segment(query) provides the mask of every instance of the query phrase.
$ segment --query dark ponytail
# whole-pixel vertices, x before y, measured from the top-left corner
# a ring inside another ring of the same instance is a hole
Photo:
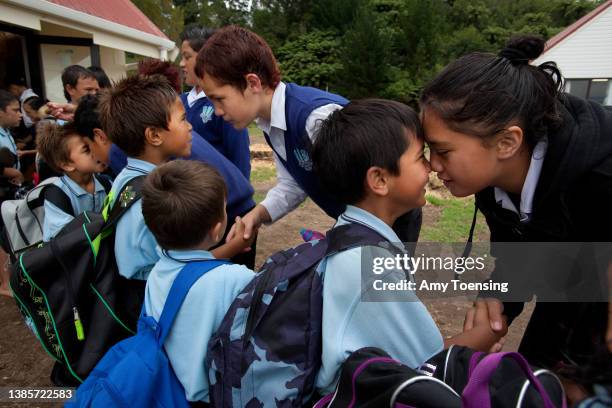
[[[563,85],[561,75],[554,62],[546,62],[536,67],[528,63],[540,56],[544,49],[545,40],[534,36],[513,37],[498,55],[479,53],[468,54],[452,62],[424,88],[420,102],[422,110],[434,109],[450,128],[456,131],[484,138],[490,137],[513,123],[523,128],[527,143],[531,149],[552,128],[559,125],[558,99]]]

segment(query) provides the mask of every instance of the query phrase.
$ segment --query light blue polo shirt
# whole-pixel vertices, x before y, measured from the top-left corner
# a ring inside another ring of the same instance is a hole
[[[115,242],[115,256],[120,275],[129,278],[146,280],[150,271],[160,257],[155,250],[157,245],[156,240],[146,225],[143,217],[141,200],[137,200],[119,220],[116,227]],[[113,206],[118,194],[127,182],[136,177],[146,175],[155,169],[156,165],[146,161],[128,157],[126,166],[115,178],[111,192],[114,198]]]
[[[61,189],[67,196],[71,202],[74,215],[68,214],[49,201],[45,200],[44,205],[45,215],[43,223],[43,241],[49,241],[67,224],[74,219],[74,217],[85,211],[101,212],[106,195],[104,187],[94,176],[94,193],[90,193],[85,190],[69,177],[65,175],[57,179],[53,184]]]
[[[20,170],[20,164],[19,160],[17,156],[17,149],[16,144],[10,130],[0,126],[0,148],[8,148],[16,157],[16,163],[13,167]]]
[[[243,265],[226,264],[212,269],[195,282],[188,293],[178,313],[164,346],[173,369],[184,388],[188,401],[209,401],[209,391],[208,375],[205,363],[208,342],[219,326],[231,304],[244,287],[253,279],[254,273]],[[210,252],[202,250],[162,250],[157,247],[159,260],[151,271],[147,280],[144,305],[147,314],[158,320],[173,282],[187,262],[214,259]]]
[[[424,305],[415,296],[415,301],[393,302],[361,302],[362,289],[361,280],[362,250],[366,256],[393,256],[389,250],[377,247],[358,247],[341,252],[326,259],[317,268],[323,273],[323,311],[322,328],[323,332],[322,365],[317,376],[316,387],[322,395],[333,392],[339,378],[341,366],[351,353],[361,348],[370,346],[383,349],[394,358],[413,368],[417,368],[428,359],[443,349],[443,338],[433,319]],[[389,225],[365,210],[349,205],[346,210],[338,219],[336,226],[354,222],[360,223],[370,227],[403,251],[401,241]],[[385,282],[399,282],[406,278],[404,269],[397,269],[385,273]],[[374,290],[371,284],[363,290]]]

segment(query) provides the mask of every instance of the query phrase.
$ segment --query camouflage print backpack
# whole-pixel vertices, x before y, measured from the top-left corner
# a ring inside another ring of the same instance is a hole
[[[352,223],[334,228],[327,232],[325,240],[307,242],[294,248],[276,253],[270,257],[250,284],[238,295],[225,316],[217,332],[209,341],[206,361],[209,372],[211,406],[227,408],[232,407],[301,407],[313,394],[315,379],[321,364],[322,297],[323,281],[316,267],[324,257],[351,248],[369,245],[374,246],[385,240],[377,232],[359,224]]]

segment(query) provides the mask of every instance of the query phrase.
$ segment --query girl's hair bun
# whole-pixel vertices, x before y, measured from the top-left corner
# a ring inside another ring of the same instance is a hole
[[[530,61],[539,57],[544,50],[545,42],[541,37],[526,35],[524,36],[519,36],[511,38],[507,43],[504,49],[500,51],[499,56],[508,59],[514,65],[527,65]]]

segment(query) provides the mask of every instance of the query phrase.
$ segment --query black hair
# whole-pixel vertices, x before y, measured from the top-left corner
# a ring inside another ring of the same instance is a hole
[[[103,69],[101,67],[95,66],[91,66],[87,68],[87,69],[92,72],[97,81],[100,88],[110,88],[112,85],[110,80]]]
[[[94,129],[102,129],[102,125],[101,125],[98,111],[99,95],[84,95],[79,101],[74,117],[74,123],[78,133],[83,136],[93,140],[94,138]]]
[[[187,41],[190,47],[196,52],[198,52],[209,38],[216,32],[216,29],[209,28],[205,27],[195,24],[189,24],[183,31],[180,35],[180,43]]]
[[[321,123],[312,151],[313,168],[324,190],[343,204],[354,204],[364,198],[365,194],[364,182],[368,169],[374,166],[384,168],[394,175],[399,175],[399,160],[408,147],[407,130],[419,139],[423,139],[423,132],[418,116],[413,109],[399,102],[379,99],[365,99],[351,102],[342,109],[334,112]]]
[[[25,78],[21,77],[11,77],[13,78],[9,78],[6,82],[7,86],[15,85],[20,86],[26,87],[27,85]]]
[[[22,105],[29,105],[33,110],[38,111],[38,110],[49,102],[46,98],[42,98],[38,96],[32,96],[24,101]]]
[[[543,52],[545,43],[543,39],[533,36],[513,37],[498,55],[483,53],[470,53],[452,62],[430,82],[425,86],[420,101],[421,109],[426,115],[428,109],[433,109],[452,130],[486,139],[501,131],[507,126],[515,124],[522,128],[528,146],[532,149],[548,130],[558,126],[560,119],[558,108],[562,82],[562,77],[554,62],[546,62],[538,66],[528,64]]]
[[[0,110],[6,110],[6,107],[15,101],[19,102],[18,98],[16,97],[11,93],[5,90],[0,90]]]
[[[106,89],[100,94],[98,109],[100,122],[103,129],[112,142],[125,152],[128,157],[136,157],[144,152],[146,143],[145,133],[147,128],[163,129],[168,130],[168,125],[171,119],[172,108],[177,101],[178,95],[166,78],[160,75],[145,76],[141,75],[132,75],[117,82],[112,88]]]
[[[82,66],[78,65],[72,65],[65,68],[62,73],[61,77],[64,95],[67,101],[70,101],[70,96],[66,90],[66,84],[76,88],[79,79],[86,78],[90,78],[97,79],[93,72]]]

